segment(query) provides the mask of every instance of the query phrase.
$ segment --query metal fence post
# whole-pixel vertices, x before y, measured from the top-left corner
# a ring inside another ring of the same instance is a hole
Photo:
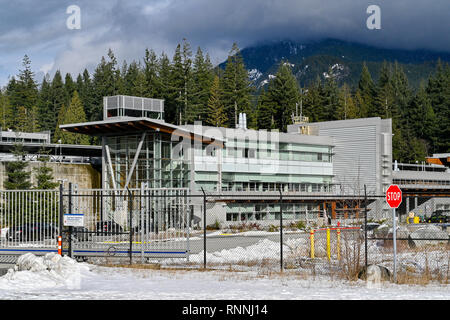
[[[283,270],[283,208],[282,210],[283,204],[283,199],[281,189],[279,189],[280,197],[280,263],[281,273]]]
[[[68,255],[71,259],[73,255],[72,248],[72,226],[69,226],[68,229]],[[69,214],[73,213],[72,210],[72,187],[73,187],[71,182],[69,182],[68,197],[68,212]]]
[[[59,235],[62,239],[63,231],[63,221],[64,217],[63,198],[63,190],[64,192],[63,182],[61,182],[59,188],[59,225],[58,223],[59,229]],[[62,245],[61,246],[62,248]]]
[[[129,216],[130,214],[129,221],[129,229],[130,227],[129,234],[129,256],[130,262],[129,260],[130,266],[132,263],[132,251],[133,233],[132,221],[133,223],[132,215],[133,217],[132,210],[132,205],[133,207],[132,198],[132,194],[128,187],[127,186],[128,196],[128,202]]]
[[[206,264],[207,260],[206,255],[206,194],[202,186],[201,189],[203,193],[203,218],[204,236],[204,269],[206,269]]]
[[[396,208],[392,208],[393,212],[393,280],[395,284],[397,281],[397,257],[396,238]]]
[[[365,211],[364,218],[365,216],[365,224],[364,222],[365,228],[365,269],[367,273],[368,261],[368,249],[367,226],[367,198],[366,185],[364,185],[364,193],[365,197],[364,201]]]

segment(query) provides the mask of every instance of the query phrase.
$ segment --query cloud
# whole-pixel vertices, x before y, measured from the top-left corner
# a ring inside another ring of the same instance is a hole
[[[143,58],[145,48],[153,48],[158,54],[164,51],[171,57],[175,46],[187,37],[195,53],[197,45],[210,54],[213,62],[217,64],[225,59],[234,41],[242,48],[266,40],[288,39],[305,41],[328,37],[391,48],[417,49],[422,48],[435,50],[450,51],[450,2],[446,0],[434,0],[430,2],[415,0],[357,0],[210,0],[156,0],[152,1],[138,0],[121,1],[117,0],[100,1],[76,0],[66,2],[58,0],[40,1],[20,0],[4,3],[0,16],[0,85],[4,85],[9,75],[17,74],[23,54],[28,54],[38,71],[54,73],[57,69],[75,75],[85,68],[92,70],[109,48],[113,50],[119,61]],[[377,4],[381,9],[381,30],[368,30],[366,26],[367,6]],[[81,10],[81,30],[69,30],[66,26],[67,6],[77,4]]]

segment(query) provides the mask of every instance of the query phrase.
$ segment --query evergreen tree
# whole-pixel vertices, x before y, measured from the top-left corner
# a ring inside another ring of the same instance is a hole
[[[245,67],[241,53],[236,43],[234,43],[228,56],[227,61],[221,82],[221,91],[222,95],[221,99],[228,117],[228,126],[234,128],[238,121],[238,114],[243,112],[247,114],[248,123],[252,122],[252,115],[250,103],[251,99],[250,93],[251,93],[250,83],[248,77],[248,73]]]
[[[426,90],[430,102],[435,114],[437,126],[433,139],[435,142],[432,151],[435,153],[445,153],[450,152],[450,76],[450,66],[447,64],[445,65],[439,60],[437,64],[435,74],[429,78]]]
[[[58,118],[58,126],[55,132],[54,138],[54,142],[61,140],[61,143],[66,144],[74,144],[89,145],[89,137],[85,135],[81,134],[73,133],[62,131],[59,127],[59,125],[65,124],[85,122],[86,118],[83,107],[80,100],[77,92],[75,91],[72,98],[71,102],[67,108],[63,107],[60,111]]]
[[[65,77],[64,86],[65,92],[66,98],[65,96],[64,104],[67,105],[69,104],[75,90],[76,90],[76,86],[70,73],[66,73]]]
[[[391,118],[396,112],[393,99],[392,76],[391,66],[387,62],[383,62],[382,66],[380,70],[380,74],[378,82],[376,86],[376,90],[372,110],[370,110],[370,115],[373,116],[380,117],[384,119]]]
[[[204,121],[208,118],[208,100],[210,96],[211,88],[214,78],[213,68],[208,56],[205,58],[199,46],[193,64],[192,76],[193,80],[192,95],[191,102],[186,113],[186,119],[190,124],[197,120]]]
[[[318,75],[316,78],[305,91],[307,91],[303,100],[303,110],[304,115],[308,117],[311,122],[326,121],[326,115],[324,110],[324,106],[323,97],[324,96],[322,83]]]
[[[10,127],[11,125],[12,114],[12,110],[8,97],[6,93],[2,93],[1,89],[0,92],[0,127],[4,130]]]
[[[136,86],[136,80],[140,72],[138,63],[135,61],[133,61],[127,66],[125,62],[122,70],[123,76],[123,86],[124,94],[127,95],[133,96],[137,96],[136,89],[135,84]]]
[[[356,105],[352,96],[350,90],[349,86],[345,83],[339,90],[338,97],[338,107],[336,113],[336,119],[339,120],[353,119],[358,117],[358,111]]]
[[[36,189],[43,190],[48,190],[55,189],[59,184],[53,181],[53,169],[48,166],[49,156],[50,150],[46,149],[45,147],[41,147],[39,151],[39,156],[38,160],[41,162],[37,168],[33,168],[36,174]],[[42,208],[46,208],[44,205]]]
[[[117,67],[117,61],[114,54],[110,48],[108,54],[108,60],[104,57],[101,58],[101,62],[97,66],[94,72],[92,81],[93,91],[93,103],[88,111],[90,115],[89,121],[97,121],[102,119],[103,113],[102,106],[103,97],[117,95],[119,92],[119,83],[121,79],[120,71]]]
[[[36,117],[37,119],[36,107],[34,107],[30,110],[23,106],[18,106],[16,110],[16,112],[15,117],[16,115],[15,129],[16,131],[25,132],[35,132],[37,128],[33,126],[37,121]]]
[[[181,113],[182,117],[179,123],[184,123],[188,121],[187,114],[188,110],[191,109],[192,101],[193,88],[192,69],[192,53],[190,45],[185,38],[183,39],[182,56],[183,83],[182,92],[182,101],[183,109]]]
[[[144,72],[142,70],[138,70],[137,76],[136,77],[134,81],[134,88],[133,95],[136,96],[141,97],[145,97],[148,93],[148,86]]]
[[[423,140],[427,147],[427,152],[430,154],[434,153],[434,148],[437,142],[436,135],[438,128],[438,122],[429,98],[426,92],[425,86],[421,85],[419,89],[410,103],[407,109],[406,116],[407,117],[414,136]]]
[[[166,100],[165,101],[165,106],[164,113],[165,121],[171,123],[176,123],[176,104],[173,93],[174,91],[173,87],[171,86],[172,74],[170,59],[169,60],[168,56],[163,52],[159,60],[160,94],[159,98]]]
[[[63,82],[61,74],[59,70],[57,70],[52,80],[50,92],[51,92],[51,112],[47,114],[50,116],[48,122],[51,123],[51,130],[55,131],[57,123],[58,118],[57,118],[60,111],[66,100],[66,93]]]
[[[46,131],[54,131],[54,124],[51,120],[54,118],[52,102],[52,97],[51,84],[48,73],[46,74],[43,79],[40,89],[38,101],[38,119],[41,130]]]
[[[265,107],[264,104],[268,105],[272,108],[273,112],[272,114],[274,119],[275,127],[282,131],[286,131],[288,124],[292,123],[292,116],[300,99],[300,93],[298,84],[289,67],[286,63],[282,62],[279,67],[275,77],[269,83],[268,89],[260,106],[258,114],[261,116]],[[264,123],[260,117],[259,124]],[[266,118],[265,122],[267,122],[267,115]]]
[[[404,142],[399,141],[399,138],[393,139],[393,154],[395,150],[401,156],[396,160],[403,162],[415,161],[414,155],[420,155],[426,151],[421,151],[417,150],[421,147],[424,148],[424,144],[419,145],[416,140],[417,138],[414,136],[411,122],[408,118],[408,106],[412,97],[412,92],[409,86],[407,78],[403,70],[397,62],[394,65],[391,79],[392,97],[392,106],[388,115],[392,120],[392,125],[405,140]],[[408,152],[408,149],[413,147],[415,148],[415,152]],[[404,143],[406,143],[406,148],[404,148]]]
[[[328,76],[325,81],[323,89],[323,107],[325,119],[329,121],[338,119],[338,115],[337,111],[339,107],[339,92],[337,83],[332,71],[331,66],[328,71]]]
[[[7,162],[6,167],[6,173],[7,177],[4,183],[5,189],[10,190],[26,190],[31,187],[30,178],[31,173],[26,171],[28,164],[24,159],[26,154],[23,148],[23,144],[14,144],[14,148],[12,151],[13,155],[16,157],[16,161]]]
[[[146,49],[145,51],[143,71],[147,87],[144,96],[151,98],[161,98],[162,91],[161,86],[161,81],[158,58],[153,50]]]
[[[375,116],[376,112],[374,112],[373,106],[375,94],[375,86],[370,73],[367,67],[366,63],[363,63],[362,69],[360,77],[358,84],[358,88],[360,97],[359,96],[361,107],[360,105],[361,112],[367,110],[367,116],[371,117]]]
[[[354,99],[357,111],[358,117],[359,118],[367,118],[369,115],[369,106],[366,102],[366,101],[363,97],[360,89],[358,87],[354,95]]]
[[[22,62],[23,69],[19,71],[18,80],[12,79],[7,87],[7,93],[11,107],[11,114],[13,118],[11,120],[11,127],[16,130],[18,130],[19,126],[23,129],[30,131],[38,131],[37,106],[38,90],[37,85],[34,80],[34,74],[31,68],[31,62],[28,56],[25,55]],[[27,114],[28,118],[28,124],[25,129],[22,123],[24,121],[19,116],[19,112]],[[18,108],[24,108],[25,112]]]
[[[222,127],[226,126],[228,120],[224,109],[222,104],[220,100],[220,81],[218,76],[215,76],[212,85],[210,89],[210,94],[207,105],[208,109],[208,115],[206,119],[207,123],[213,126]]]
[[[266,89],[265,91],[261,92],[259,96],[257,107],[257,113],[256,117],[257,119],[257,129],[264,129],[268,130],[272,129],[276,129],[276,125],[274,119],[274,110],[277,108],[273,101],[269,99],[269,96]]]
[[[181,124],[183,115],[183,106],[184,98],[183,100],[184,84],[184,72],[182,56],[181,51],[181,46],[182,45],[178,44],[175,50],[175,52],[172,60],[170,77],[169,92],[168,92],[170,97],[169,101],[170,105],[174,112],[175,117],[174,120],[176,124]]]
[[[92,115],[90,113],[93,109],[95,104],[100,103],[95,101],[95,98],[93,86],[88,70],[84,68],[83,74],[77,77],[77,83],[76,90],[78,93],[83,104],[86,116],[86,119],[90,119]]]

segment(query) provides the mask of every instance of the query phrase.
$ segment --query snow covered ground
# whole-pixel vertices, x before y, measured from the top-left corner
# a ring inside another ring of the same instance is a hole
[[[256,271],[239,272],[188,270],[161,270],[103,267],[77,262],[67,257],[61,257],[55,254],[49,254],[44,257],[37,257],[31,254],[21,256],[15,267],[0,279],[0,299],[18,300],[23,299],[31,300],[35,299],[44,300],[52,299],[61,300],[101,300],[106,299],[127,300],[131,299],[136,300],[144,299],[149,300],[198,300],[287,300],[291,299],[302,300],[342,299],[351,300],[404,300],[419,299],[450,300],[450,291],[448,285],[432,284],[426,286],[398,285],[386,282],[382,283],[367,283],[361,280],[355,282],[333,279],[323,276],[318,276],[309,278],[288,272],[284,274],[274,273],[263,274]]]

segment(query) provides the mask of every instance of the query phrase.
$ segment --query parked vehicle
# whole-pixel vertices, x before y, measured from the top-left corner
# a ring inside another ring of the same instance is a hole
[[[9,228],[6,239],[10,241],[37,241],[50,238],[55,239],[58,234],[58,228],[51,224],[39,222],[34,222],[30,223],[27,223]]]
[[[79,241],[90,241],[92,238],[92,234],[87,228],[83,227],[73,227],[72,231],[75,238],[76,239]]]
[[[106,234],[107,233],[123,233],[124,231],[122,227],[120,225],[113,221],[101,221],[96,223],[96,235],[101,235],[102,233]]]
[[[150,232],[154,232],[155,230],[153,229],[157,228],[157,222],[156,224],[151,222],[148,224],[146,220],[142,223],[140,222],[139,224],[134,227],[133,228],[133,232],[136,233],[141,233],[141,232],[145,233]]]
[[[446,210],[435,210],[431,215],[426,221],[429,223],[448,223],[449,221],[450,211]]]

